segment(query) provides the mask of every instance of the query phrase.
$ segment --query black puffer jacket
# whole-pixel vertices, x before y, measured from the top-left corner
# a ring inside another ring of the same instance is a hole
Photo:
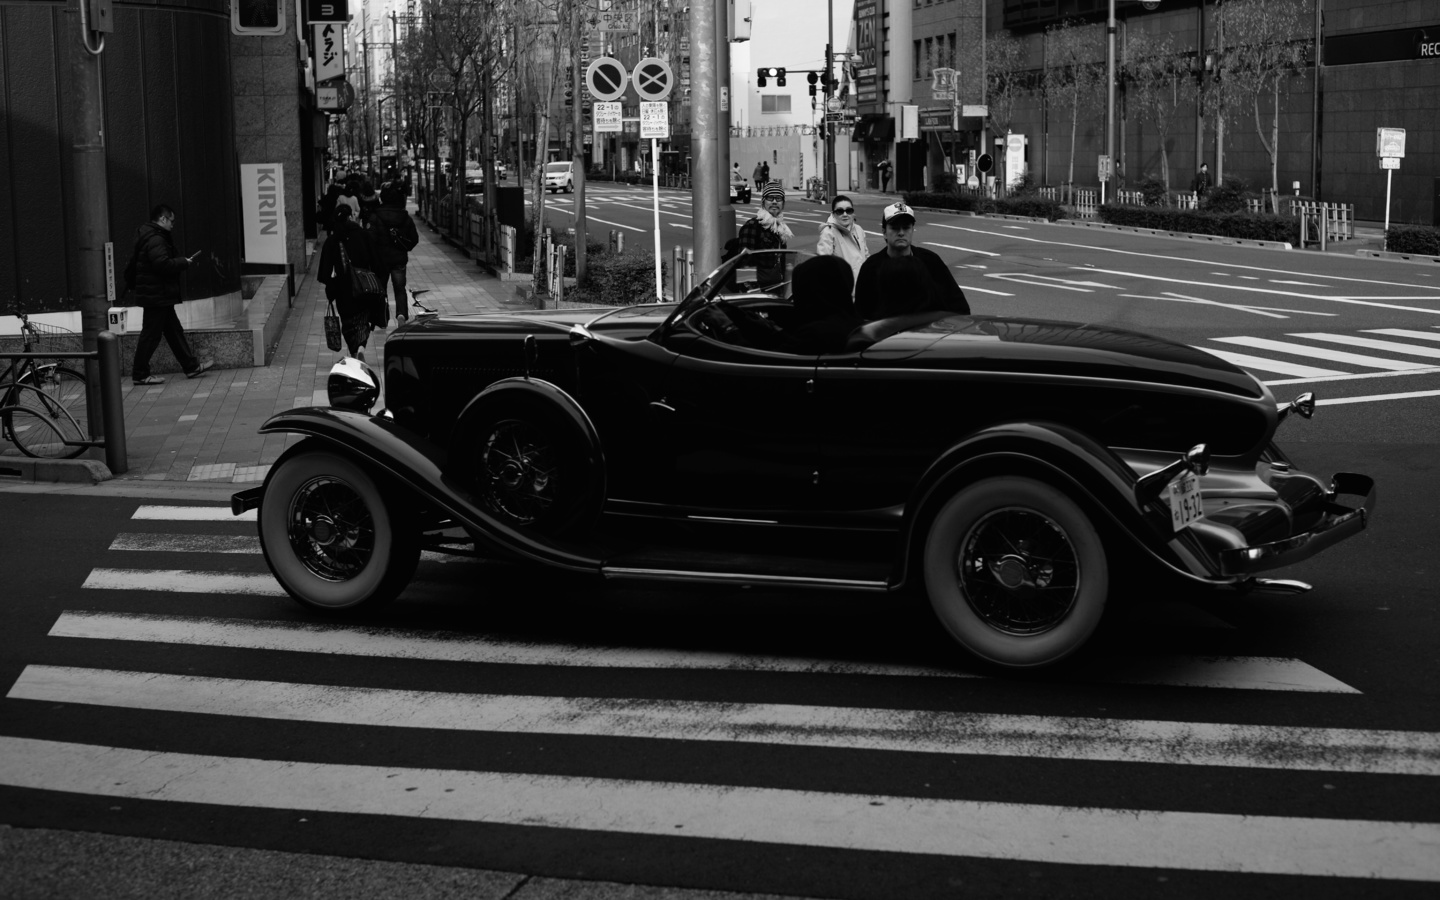
[[[408,264],[408,251],[418,245],[419,235],[413,220],[403,207],[384,205],[374,212],[368,221],[367,227],[371,234],[372,243],[376,251],[376,264],[379,270],[390,272]]]
[[[375,252],[370,236],[364,228],[348,218],[337,218],[333,228],[322,247],[317,275],[317,280],[326,286],[327,300],[334,300],[341,316],[351,316],[364,311],[359,303],[352,299],[349,274],[343,267],[339,246],[343,243],[352,265],[375,270]]]
[[[190,261],[177,251],[169,231],[154,223],[145,223],[136,230],[136,276],[134,288],[130,296],[133,303],[145,308],[179,304],[183,300],[180,282],[181,273],[190,266]]]

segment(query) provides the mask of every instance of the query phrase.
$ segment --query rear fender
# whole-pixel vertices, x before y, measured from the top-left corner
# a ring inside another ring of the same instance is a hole
[[[272,469],[272,473],[287,456],[320,446],[347,456],[371,470],[382,473],[412,491],[468,529],[486,537],[496,548],[528,561],[577,572],[599,574],[601,560],[584,548],[539,535],[524,533],[499,520],[482,508],[463,484],[445,472],[446,453],[434,443],[385,417],[320,407],[297,409],[273,416],[260,427],[260,433],[293,433],[307,435],[310,439],[290,449]]]
[[[572,508],[561,531],[566,533],[580,530],[594,523],[602,512],[607,494],[606,463],[598,433],[590,417],[573,397],[551,382],[528,377],[511,377],[490,384],[465,406],[457,420],[447,451],[450,462],[447,471],[463,480],[465,473],[458,471],[458,461],[479,442],[481,425],[499,416],[521,414],[536,416],[559,429],[583,483],[583,490],[571,498]]]
[[[1156,504],[1141,506],[1134,493],[1135,475],[1115,454],[1080,431],[1055,423],[1022,422],[994,425],[967,437],[937,458],[922,476],[907,507],[900,575],[901,584],[917,569],[919,553],[931,520],[945,501],[966,484],[996,475],[1014,475],[1037,478],[1068,492],[1098,522],[1109,524],[1110,530],[1177,575],[1190,580],[1213,584],[1235,579],[1218,578],[1192,534],[1171,532],[1169,515]]]

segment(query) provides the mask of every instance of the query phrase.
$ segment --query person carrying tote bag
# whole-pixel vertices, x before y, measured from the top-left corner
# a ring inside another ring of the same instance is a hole
[[[363,360],[363,352],[372,328],[376,299],[374,293],[366,294],[365,274],[369,276],[370,291],[378,291],[378,280],[371,269],[374,253],[365,230],[355,221],[349,206],[337,205],[334,216],[334,226],[322,248],[317,278],[326,288],[326,299],[334,302],[340,316],[342,333],[350,355]],[[357,279],[361,289],[356,291]]]

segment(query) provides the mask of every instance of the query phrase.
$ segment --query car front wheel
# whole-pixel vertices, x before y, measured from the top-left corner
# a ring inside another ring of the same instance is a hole
[[[372,475],[349,458],[324,450],[299,452],[280,461],[269,478],[258,515],[261,546],[270,569],[285,591],[306,607],[332,612],[379,606],[395,598],[412,579],[420,554],[420,533],[405,509],[405,498],[383,494]]]
[[[949,633],[970,652],[991,663],[1008,668],[1032,668],[1055,663],[1081,648],[1100,624],[1109,590],[1109,572],[1104,546],[1089,517],[1073,500],[1049,484],[1019,476],[986,479],[964,487],[940,509],[926,538],[923,561],[924,581],[931,606]]]

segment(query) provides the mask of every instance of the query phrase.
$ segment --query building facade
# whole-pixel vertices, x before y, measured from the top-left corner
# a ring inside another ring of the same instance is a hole
[[[975,174],[969,153],[990,151],[1000,178],[1018,177],[1019,171],[1005,171],[1005,137],[1018,135],[1019,156],[1011,158],[1037,183],[1055,185],[1070,180],[1086,186],[1098,185],[1107,111],[1103,78],[1072,104],[1046,88],[1071,38],[1079,39],[1075,65],[1104,68],[1107,0],[857,0],[855,7],[855,97],[860,120],[853,134],[866,164],[865,185],[875,186],[874,163],[890,158],[900,190],[932,185],[940,171]],[[1361,220],[1385,217],[1385,178],[1376,150],[1377,128],[1401,128],[1407,135],[1406,154],[1393,176],[1390,221],[1440,225],[1440,5],[1386,0],[1297,0],[1287,42],[1298,50],[1301,63],[1278,81],[1279,117],[1274,176],[1280,192],[1353,205]],[[1126,64],[1144,41],[1171,41],[1176,64],[1170,70],[1177,92],[1213,85],[1225,49],[1216,0],[1160,0],[1154,4],[1116,0],[1116,145],[1111,186],[1133,188],[1152,177],[1186,189],[1201,162],[1257,191],[1271,186],[1270,121],[1273,97],[1261,100],[1259,129],[1249,102],[1233,105],[1220,133],[1212,110],[1192,100],[1181,102],[1163,130],[1138,109]],[[1030,88],[1020,92],[1003,134],[991,121],[961,116],[956,130],[934,93],[933,72],[938,67],[958,70],[955,104],[982,104],[986,39],[1009,36],[1020,43],[1019,80]],[[910,116],[919,127],[907,131]]]

